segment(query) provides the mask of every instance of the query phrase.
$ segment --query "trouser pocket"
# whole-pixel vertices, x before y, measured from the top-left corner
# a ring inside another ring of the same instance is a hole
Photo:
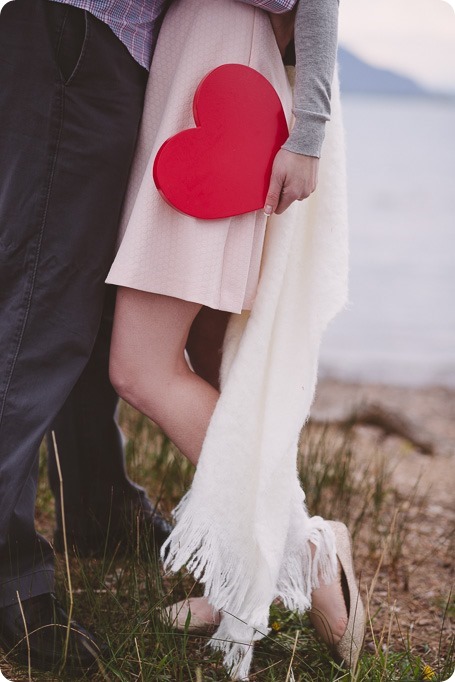
[[[88,35],[88,19],[86,11],[72,6],[47,0],[47,12],[55,54],[56,61],[63,82],[68,87],[75,78],[83,65]]]

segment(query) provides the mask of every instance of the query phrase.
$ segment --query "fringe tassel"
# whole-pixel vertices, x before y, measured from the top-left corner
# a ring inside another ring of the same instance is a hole
[[[296,535],[295,528],[289,533],[282,568],[279,576],[277,597],[281,598],[286,608],[303,613],[311,608],[311,593],[322,584],[329,584],[335,581],[337,577],[337,562],[335,537],[329,524],[321,517],[316,516],[305,519],[305,528]],[[310,543],[314,546],[313,554]]]
[[[231,679],[247,681],[253,654],[254,642],[265,636],[268,631],[269,607],[273,597],[274,588],[272,584],[260,586],[260,578],[255,568],[257,564],[256,552],[250,557],[250,566],[245,566],[245,554],[242,558],[233,556],[233,549],[228,542],[223,542],[224,534],[207,520],[211,517],[193,508],[190,490],[173,513],[177,520],[177,524],[161,550],[161,554],[165,569],[175,572],[185,566],[195,579],[204,584],[204,593],[213,607],[223,613],[219,627],[208,644],[223,653],[224,666],[230,673]]]
[[[303,612],[311,608],[311,592],[322,583],[329,584],[335,580],[337,575],[337,565],[335,539],[330,525],[320,517],[309,517],[304,504],[297,504],[292,515],[280,576],[276,585],[271,585],[264,582],[270,574],[256,571],[258,551],[251,554],[249,567],[245,565],[245,554],[241,558],[234,555],[231,543],[223,541],[225,534],[208,522],[209,515],[193,508],[190,491],[182,500],[175,512],[178,523],[161,550],[165,568],[175,572],[185,566],[194,577],[204,585],[204,594],[212,605],[223,614],[220,625],[209,643],[214,649],[222,651],[224,655],[224,664],[234,680],[247,680],[252,659],[254,643],[268,633],[269,606],[274,595],[279,596],[288,609]]]
[[[238,680],[243,682],[248,680],[254,649],[254,642],[263,638],[268,633],[268,628],[263,632],[257,630],[228,614],[224,614],[219,627],[209,643],[213,649],[221,651],[224,655],[223,662],[225,667],[229,672],[232,680]]]
[[[227,531],[216,527],[209,515],[195,509],[191,502],[191,489],[175,510],[177,524],[160,551],[165,570],[176,572],[185,566],[195,579],[204,585],[204,594],[216,610],[231,614],[255,628],[264,623],[264,598],[269,594],[272,601],[274,590],[274,585],[261,584],[256,567],[259,560],[258,552],[250,551],[249,562],[244,555],[236,556],[233,551],[232,543],[223,541]]]

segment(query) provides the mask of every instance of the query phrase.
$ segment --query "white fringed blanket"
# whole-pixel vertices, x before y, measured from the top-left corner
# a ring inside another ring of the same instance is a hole
[[[335,579],[336,563],[334,540],[329,527],[320,517],[310,517],[304,503],[305,496],[297,480],[296,459],[298,440],[313,400],[321,335],[330,320],[345,303],[347,294],[347,230],[344,145],[340,112],[338,82],[335,78],[332,99],[332,118],[327,127],[317,191],[307,200],[294,205],[283,214],[269,219],[259,290],[252,312],[232,316],[226,337],[222,369],[222,392],[206,436],[192,487],[176,511],[177,524],[164,550],[167,568],[176,571],[185,565],[203,585],[210,602],[225,614],[211,644],[225,652],[225,664],[231,670],[233,679],[247,680],[254,641],[267,633],[269,605],[279,595],[288,607],[302,611],[310,607],[312,588],[318,585],[318,575],[327,580]],[[312,560],[308,539],[318,548]]]

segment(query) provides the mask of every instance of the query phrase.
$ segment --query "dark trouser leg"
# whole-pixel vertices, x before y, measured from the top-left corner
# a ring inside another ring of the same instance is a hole
[[[90,359],[52,426],[56,440],[63,482],[66,531],[70,542],[82,553],[99,548],[102,553],[108,532],[114,536],[121,529],[125,536],[125,515],[131,505],[135,511],[140,507],[152,508],[143,489],[133,483],[126,474],[122,437],[116,418],[118,398],[109,380],[109,352],[115,300],[115,288],[107,285],[103,314],[99,331]],[[56,502],[57,520],[56,545],[60,548],[62,544],[62,518],[60,502],[60,487],[52,437],[48,434],[49,463],[49,478]]]
[[[52,550],[34,531],[33,518],[36,478],[36,454],[40,443],[90,357],[101,317],[105,286],[104,281],[112,257],[120,211],[141,114],[146,74],[106,25],[81,10],[43,0],[15,0],[4,7],[0,17],[0,471],[0,606],[16,601],[16,589],[23,600],[49,590],[52,580]]]

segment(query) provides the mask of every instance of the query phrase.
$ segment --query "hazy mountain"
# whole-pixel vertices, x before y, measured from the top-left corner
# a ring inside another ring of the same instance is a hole
[[[357,57],[343,47],[339,47],[338,55],[339,61],[341,90],[348,93],[379,94],[420,95],[431,94],[410,78],[398,74],[392,71],[375,67],[368,64]]]

